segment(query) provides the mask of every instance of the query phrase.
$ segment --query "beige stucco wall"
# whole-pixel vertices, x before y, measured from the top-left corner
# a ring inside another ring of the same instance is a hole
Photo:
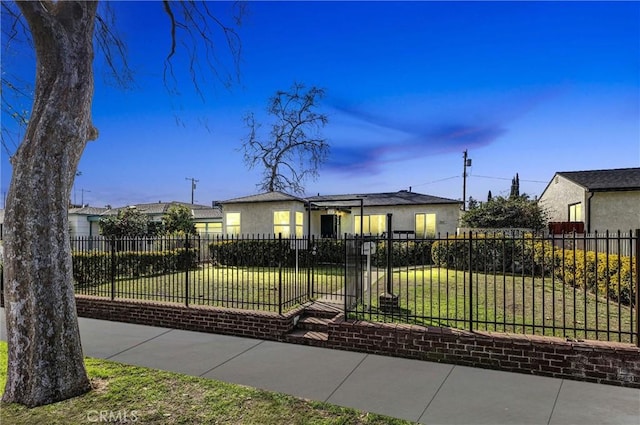
[[[295,224],[295,212],[304,212],[304,235],[307,231],[307,214],[305,210],[305,203],[297,201],[280,201],[278,202],[232,203],[225,204],[223,208],[223,232],[227,232],[227,225],[226,221],[227,213],[240,212],[241,227],[240,231],[242,235],[273,235],[274,231],[273,220],[273,213],[276,211],[291,211],[290,223],[293,227]]]
[[[590,232],[594,231],[603,232],[607,230],[611,232],[618,231],[627,232],[630,230],[640,229],[640,191],[622,191],[618,192],[596,192],[591,199],[591,209]]]
[[[247,203],[225,204],[223,211],[223,225],[226,233],[226,219],[227,213],[241,213],[241,235],[273,235],[273,212],[286,210],[291,211],[290,225],[295,225],[295,212],[303,212],[303,233],[306,237],[308,230],[308,213],[303,202],[295,201],[283,201],[279,202],[267,202]],[[457,204],[436,204],[434,205],[412,206],[404,206],[364,207],[364,215],[385,215],[389,213],[393,213],[393,230],[415,230],[415,214],[421,213],[430,214],[436,214],[436,231],[442,234],[449,233],[455,233],[458,223],[460,210]],[[345,233],[354,233],[354,216],[360,215],[360,207],[352,207],[351,212],[345,211],[340,212],[340,225],[338,231],[339,236]],[[321,229],[321,216],[330,212],[325,210],[316,210],[311,213],[311,235],[319,236]]]
[[[539,199],[538,204],[549,214],[549,221],[554,222],[565,222],[569,220],[569,205],[580,202],[582,204],[583,218],[579,221],[586,221],[585,189],[578,185],[561,176],[556,175]]]
[[[455,233],[458,223],[460,209],[457,204],[435,204],[431,205],[405,206],[364,206],[364,216],[392,214],[392,223],[394,231],[415,231],[415,214],[436,214],[436,232],[441,234],[450,233]],[[361,214],[360,207],[353,207],[350,212],[342,212],[340,215],[340,226],[338,230],[338,234],[353,234],[355,231],[355,217]],[[320,229],[320,215],[328,213],[325,211],[314,211],[312,218],[312,232],[319,235]]]

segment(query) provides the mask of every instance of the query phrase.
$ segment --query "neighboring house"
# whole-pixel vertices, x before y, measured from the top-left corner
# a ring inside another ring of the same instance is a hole
[[[85,207],[70,208],[68,212],[70,238],[99,236],[99,232],[98,221],[101,216],[111,210],[107,208],[101,208],[85,206]]]
[[[224,234],[233,235],[280,235],[287,237],[295,235],[300,237],[309,235],[334,238],[344,234],[382,234],[387,232],[387,214],[392,214],[392,230],[394,234],[407,234],[419,237],[456,232],[462,202],[403,190],[398,192],[317,196],[302,198],[279,192],[270,192],[222,201]]]
[[[160,221],[169,208],[173,205],[182,205],[191,208],[196,229],[201,235],[209,235],[222,234],[222,214],[219,207],[211,207],[203,205],[191,204],[179,202],[160,202],[156,203],[139,204],[118,208],[99,208],[91,207],[73,208],[69,210],[69,215],[70,231],[71,237],[80,237],[99,236],[99,223],[100,219],[106,216],[118,214],[121,209],[134,208],[144,214],[149,216],[152,221]]]
[[[618,169],[565,172],[557,172],[543,192],[538,201],[539,205],[549,214],[550,232],[558,233],[574,231],[591,233],[595,231],[602,232],[608,231],[613,232],[621,231],[625,232],[640,228],[640,168],[624,168]]]

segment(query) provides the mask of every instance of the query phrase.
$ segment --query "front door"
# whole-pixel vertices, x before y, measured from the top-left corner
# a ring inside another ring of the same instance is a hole
[[[321,238],[337,238],[338,224],[337,216],[333,214],[326,214],[321,216]]]

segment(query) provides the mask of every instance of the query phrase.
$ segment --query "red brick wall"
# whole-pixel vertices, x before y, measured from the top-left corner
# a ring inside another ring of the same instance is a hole
[[[281,340],[282,336],[293,329],[293,321],[296,311],[290,312],[281,316],[276,313],[194,306],[186,307],[184,305],[132,300],[122,301],[113,301],[103,298],[77,295],[76,300],[76,307],[79,316],[107,320],[163,327],[176,329],[250,337],[269,340]]]
[[[329,324],[327,347],[375,354],[388,355],[523,373],[640,388],[640,348],[629,344],[596,342],[571,342],[558,338],[479,332],[472,333],[453,329],[396,324],[381,324],[347,320],[341,315]],[[76,296],[76,303],[79,316],[178,329],[251,337],[269,340],[284,341],[286,334],[294,328],[294,318],[302,313],[302,308],[284,314],[194,306],[190,307],[143,301],[111,301],[107,299],[84,296]]]
[[[517,335],[483,332],[468,332],[445,328],[438,328],[396,324],[380,324],[345,320],[340,316],[329,325],[329,347],[385,355],[389,355],[523,373],[640,388],[640,348],[627,344],[608,342],[571,342],[559,338],[525,335]]]

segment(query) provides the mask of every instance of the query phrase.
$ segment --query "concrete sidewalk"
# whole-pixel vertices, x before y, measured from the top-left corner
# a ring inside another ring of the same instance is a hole
[[[79,318],[84,355],[246,385],[314,400],[327,402],[427,424],[633,424],[640,425],[640,390],[566,380],[435,363],[244,338]],[[5,340],[4,309],[0,309],[1,318],[0,339]]]

